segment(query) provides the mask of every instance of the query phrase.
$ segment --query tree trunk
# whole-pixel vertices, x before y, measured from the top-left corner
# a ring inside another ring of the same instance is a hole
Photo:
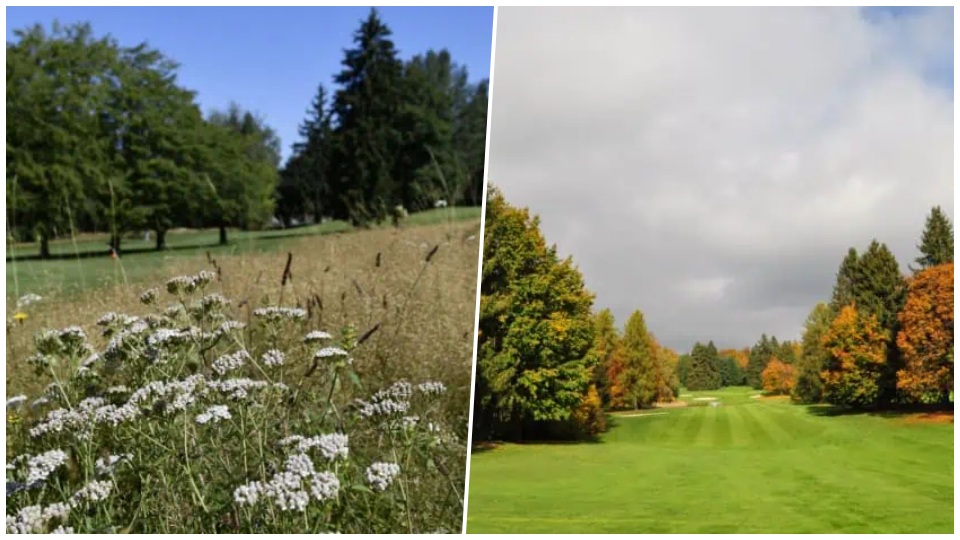
[[[120,252],[121,238],[119,233],[115,233],[111,235],[110,244],[110,249],[118,256]]]
[[[43,232],[40,236],[40,255],[41,259],[46,259],[50,258],[50,253],[49,238],[47,233]]]
[[[219,245],[225,245],[228,243],[226,225],[221,222],[219,229]]]
[[[156,250],[159,251],[166,249],[165,237],[167,230],[156,230]]]

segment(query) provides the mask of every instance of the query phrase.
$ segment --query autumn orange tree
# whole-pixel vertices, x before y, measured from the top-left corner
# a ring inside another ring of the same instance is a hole
[[[880,397],[882,380],[886,366],[889,336],[880,325],[875,315],[861,312],[852,304],[842,308],[822,337],[822,344],[826,354],[822,374],[824,400],[835,405],[859,408],[876,406]]]
[[[677,369],[679,358],[678,354],[673,350],[658,343],[655,336],[651,333],[650,335],[655,353],[655,366],[656,372],[655,376],[656,398],[656,402],[669,402],[674,400],[679,393],[680,384]]]
[[[776,395],[785,395],[791,392],[796,382],[796,373],[793,365],[783,362],[774,356],[768,363],[761,374],[761,378],[764,391]]]
[[[903,368],[897,372],[897,389],[907,398],[913,401],[928,403],[947,403],[953,390],[953,379],[954,271],[953,262],[929,267],[915,274],[908,282],[908,291],[904,308],[898,317],[900,328],[896,341],[904,362]]]
[[[596,333],[593,349],[593,356],[598,360],[598,364],[595,368],[593,382],[602,402],[606,408],[614,410],[627,408],[624,388],[621,379],[624,368],[624,354],[620,334],[615,324],[614,316],[609,309],[603,309],[594,316],[594,322]]]

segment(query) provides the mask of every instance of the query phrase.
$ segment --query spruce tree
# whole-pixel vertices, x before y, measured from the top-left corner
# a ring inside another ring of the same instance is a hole
[[[856,249],[851,247],[842,262],[837,274],[830,307],[836,314],[844,306],[849,305],[854,301],[855,297],[854,289],[859,278],[859,257]]]
[[[393,207],[400,202],[394,181],[395,160],[401,147],[402,136],[398,131],[402,94],[402,65],[391,37],[392,32],[380,18],[376,9],[372,9],[354,35],[354,48],[345,51],[342,70],[334,79],[340,87],[333,100],[334,130],[333,167],[330,178],[335,193],[332,211],[333,217],[347,219],[356,224],[364,224],[385,219]]]
[[[922,255],[914,261],[919,264],[921,269],[946,263],[953,262],[954,239],[952,223],[939,206],[934,206],[927,218],[922,236],[921,243],[918,248]]]
[[[762,381],[761,376],[763,371],[769,362],[780,350],[780,346],[775,337],[771,338],[763,334],[757,344],[751,349],[745,373],[745,379],[747,384],[755,389],[762,389]]]
[[[712,390],[720,388],[722,384],[722,378],[719,359],[716,348],[711,340],[707,345],[696,343],[691,353],[691,360],[688,370],[686,387],[690,390]]]

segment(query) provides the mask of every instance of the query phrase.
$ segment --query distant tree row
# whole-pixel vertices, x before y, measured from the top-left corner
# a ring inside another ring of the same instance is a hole
[[[14,240],[38,240],[42,257],[50,256],[49,240],[83,231],[110,231],[113,247],[119,251],[121,235],[129,231],[150,230],[156,233],[156,248],[163,249],[167,231],[174,227],[220,226],[224,243],[226,226],[253,228],[263,226],[272,216],[280,145],[275,133],[259,118],[235,104],[204,119],[192,93],[177,84],[177,64],[145,44],[126,48],[109,37],[95,38],[89,23],[63,27],[55,23],[49,32],[39,25],[14,32],[18,40],[7,44],[7,204],[8,232]]]
[[[454,63],[448,51],[429,51],[403,63],[390,37],[392,33],[373,10],[354,35],[355,48],[346,51],[341,72],[334,77],[337,88],[332,95],[321,83],[299,130],[300,137],[281,173],[279,214],[285,222],[331,217],[361,224],[390,218],[397,210],[416,211],[435,206],[439,200],[448,204],[481,205],[488,92],[487,80],[469,85],[467,69]]]

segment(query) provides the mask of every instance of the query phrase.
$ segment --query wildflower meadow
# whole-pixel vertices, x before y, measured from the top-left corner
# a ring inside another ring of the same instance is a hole
[[[247,272],[229,280],[231,259],[144,289],[117,287],[112,293],[125,307],[57,328],[44,324],[65,319],[48,298],[29,297],[17,304],[18,314],[36,309],[41,315],[8,324],[8,352],[21,359],[8,366],[7,419],[7,533],[388,533],[459,533],[464,496],[471,331],[457,336],[455,346],[465,358],[442,362],[402,357],[416,350],[402,344],[416,334],[428,340],[449,323],[447,310],[460,305],[449,293],[456,288],[463,304],[468,303],[467,275],[451,280],[451,265],[468,270],[471,264],[438,259],[456,249],[475,252],[478,243],[457,223],[442,227],[354,233],[327,240],[331,245],[362,238],[369,247],[390,237],[390,244],[368,263],[379,282],[358,271],[326,288],[349,285],[355,298],[348,302],[346,289],[333,294],[340,306],[325,308],[317,271],[298,289],[292,288],[294,265],[282,266],[281,286],[263,286],[259,302],[230,295],[228,289],[249,290]],[[402,251],[420,264],[413,274],[385,269],[388,261]],[[442,241],[432,245],[411,240],[441,232]],[[358,291],[384,289],[377,304]],[[433,331],[418,326],[432,312],[437,318]],[[98,303],[93,295],[64,303]],[[451,344],[434,343],[438,351],[454,350]],[[346,257],[359,260],[362,248]],[[257,257],[244,255],[244,265]]]

